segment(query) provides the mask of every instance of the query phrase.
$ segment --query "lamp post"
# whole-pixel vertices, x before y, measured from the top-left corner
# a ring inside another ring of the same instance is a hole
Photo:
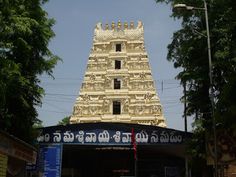
[[[209,77],[210,83],[209,94],[211,105],[212,110],[213,126],[212,124],[213,129],[214,147],[214,167],[215,177],[218,177],[218,166],[217,149],[217,145],[216,128],[216,123],[214,107],[215,106],[214,101],[213,81],[212,76],[212,66],[211,49],[210,38],[209,27],[208,12],[206,0],[203,0],[204,6],[203,8],[196,7],[190,6],[185,5],[187,4],[175,4],[173,7],[173,9],[177,9],[194,10],[204,10],[205,14],[206,27],[207,35],[207,45],[208,53],[209,71]]]

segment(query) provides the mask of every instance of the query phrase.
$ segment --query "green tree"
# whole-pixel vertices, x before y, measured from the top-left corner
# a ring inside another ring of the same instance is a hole
[[[64,117],[60,122],[59,120],[58,125],[68,125],[70,122],[70,116],[68,116]]]
[[[44,92],[43,88],[39,86],[40,82],[39,75],[45,73],[52,76],[52,70],[59,59],[58,57],[52,54],[48,47],[49,41],[54,35],[54,34],[51,28],[54,24],[54,20],[47,17],[47,13],[42,8],[42,6],[47,0],[33,0],[29,1],[21,0],[0,0],[0,128],[28,142],[32,140],[31,133],[33,128],[32,125],[38,122],[35,106],[41,104],[41,99]]]
[[[167,59],[174,63],[174,67],[184,69],[177,76],[183,85],[186,81],[187,86],[187,90],[186,94],[187,98],[187,115],[195,117],[194,130],[195,135],[193,141],[194,144],[193,149],[195,155],[203,159],[206,159],[205,143],[207,142],[201,140],[207,134],[212,135],[212,111],[209,96],[209,89],[210,85],[209,76],[209,68],[207,48],[206,31],[204,11],[200,10],[188,11],[183,9],[179,10],[175,9],[172,14],[172,17],[182,20],[182,28],[173,34],[172,42],[168,46],[168,52]],[[236,129],[236,92],[235,94],[236,86],[236,0],[207,0],[211,43],[212,48],[213,80],[213,84],[215,108],[215,113],[217,124],[217,130],[226,128],[235,131]],[[156,0],[156,2],[164,2],[171,5],[180,3],[196,7],[203,7],[203,0]]]

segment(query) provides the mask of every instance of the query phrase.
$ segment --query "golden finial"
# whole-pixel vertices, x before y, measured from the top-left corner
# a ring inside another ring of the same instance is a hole
[[[111,27],[113,31],[115,28],[115,24],[113,20]]]
[[[105,26],[105,30],[109,30],[109,25],[107,23]]]
[[[126,22],[124,22],[124,29],[128,29],[128,23]]]
[[[120,30],[121,28],[121,21],[119,20],[117,25],[117,29]]]

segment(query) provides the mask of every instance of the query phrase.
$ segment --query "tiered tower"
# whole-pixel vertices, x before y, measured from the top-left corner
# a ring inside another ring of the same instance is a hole
[[[70,123],[104,122],[115,122],[132,123],[161,126],[162,127],[167,127],[163,116],[162,107],[159,99],[156,93],[155,86],[152,76],[147,53],[144,45],[143,24],[139,21],[135,28],[133,21],[129,25],[125,22],[122,26],[120,20],[117,25],[113,21],[110,27],[107,23],[103,29],[101,22],[97,24],[94,31],[93,46],[88,61],[87,69],[79,95],[74,106],[73,115],[71,116]]]

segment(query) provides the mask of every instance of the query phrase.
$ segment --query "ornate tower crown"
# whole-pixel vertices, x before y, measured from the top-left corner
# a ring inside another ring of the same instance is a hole
[[[70,119],[70,123],[98,122],[118,122],[154,125],[165,127],[166,125],[165,120],[163,116],[161,104],[156,92],[147,54],[144,45],[143,25],[141,21],[138,22],[136,28],[132,21],[129,25],[126,21],[123,25],[119,20],[116,25],[113,21],[110,27],[107,23],[103,28],[101,23],[97,24],[94,30],[93,46],[89,56],[87,68],[79,95],[74,106],[73,114]]]
[[[143,31],[143,25],[141,21],[138,21],[138,23],[136,27],[134,26],[134,22],[130,22],[130,25],[126,22],[122,25],[120,21],[119,20],[117,24],[116,25],[113,21],[110,27],[109,26],[107,23],[103,29],[102,24],[103,23],[97,23],[97,24],[94,31],[94,37],[93,41],[94,43],[107,41],[117,39],[117,38],[127,40],[133,41],[136,40],[144,40]]]

